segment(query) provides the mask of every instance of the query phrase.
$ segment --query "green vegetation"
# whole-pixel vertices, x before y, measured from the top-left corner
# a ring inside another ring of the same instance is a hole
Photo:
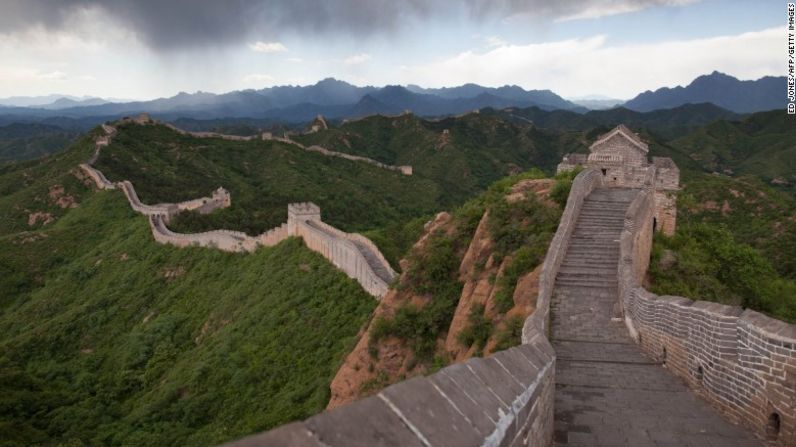
[[[340,362],[356,341],[356,333],[375,307],[375,301],[352,280],[294,238],[246,256],[198,248],[182,249],[154,244],[144,218],[132,212],[120,192],[98,192],[42,232],[26,232],[0,238],[0,334],[0,437],[5,445],[96,445],[213,445],[293,420],[305,418],[323,409],[329,398],[329,384]]]
[[[0,165],[0,391],[0,445],[212,445],[317,413],[327,404],[330,381],[376,304],[357,284],[295,239],[245,255],[196,248],[182,249],[154,244],[145,219],[131,211],[119,191],[91,192],[75,169],[93,152],[92,134],[79,138],[70,148],[40,160]],[[499,351],[519,343],[523,319],[507,315],[518,279],[541,263],[575,174],[559,177],[550,194],[559,207],[549,206],[530,192],[510,205],[504,198],[519,180],[544,177],[540,170],[504,177],[535,165],[550,172],[565,152],[582,151],[604,128],[584,114],[551,114],[556,130],[540,130],[515,112],[512,119],[500,111],[427,122],[410,115],[397,118],[372,117],[299,138],[306,144],[318,143],[335,150],[368,156],[388,163],[414,165],[413,177],[306,151],[276,142],[242,142],[184,137],[162,126],[123,126],[114,143],[104,151],[97,165],[112,180],[131,179],[145,203],[172,202],[208,195],[219,185],[231,190],[233,207],[204,216],[186,213],[171,226],[186,233],[222,227],[258,233],[284,222],[288,202],[314,201],[322,207],[324,220],[347,231],[361,231],[377,243],[394,268],[407,253],[411,266],[400,286],[425,300],[422,306],[401,306],[393,318],[374,320],[371,342],[393,335],[405,341],[418,361],[434,370],[448,361],[435,352],[453,317],[462,289],[458,268],[485,210],[490,209],[488,228],[498,259],[512,258],[496,282],[497,317],[491,322],[482,307],[473,306],[459,341],[482,350],[492,336]],[[650,268],[652,291],[746,306],[796,323],[796,199],[793,193],[793,127],[779,111],[687,129],[688,117],[662,116],[660,120],[678,119],[684,128],[641,130],[654,155],[672,156],[682,170],[684,188],[679,197],[678,233],[672,238],[656,236]],[[429,236],[421,250],[411,250],[429,217],[444,209],[455,209],[451,224]],[[245,133],[247,124],[218,123],[231,131]],[[380,388],[387,379],[379,374],[367,387]],[[734,176],[710,174],[727,170]]]
[[[678,233],[672,238],[656,237],[650,268],[651,288],[658,293],[673,294],[747,307],[790,322],[796,321],[796,229],[796,199],[787,185],[773,186],[766,184],[777,175],[787,180],[793,172],[793,146],[786,142],[796,136],[795,131],[778,112],[766,112],[751,115],[741,121],[718,121],[656,148],[675,158],[681,167],[683,190],[678,196]],[[734,177],[712,171],[744,175]]]
[[[494,351],[501,351],[520,344],[521,343],[522,331],[525,319],[520,316],[517,315],[506,318],[503,328],[499,329],[496,334],[496,343]]]
[[[652,291],[659,294],[676,295],[740,306],[760,311],[796,324],[796,281],[779,277],[771,263],[759,252],[746,244],[738,243],[725,227],[700,223],[681,226],[674,237],[657,236],[651,260],[650,273],[653,279]]]
[[[490,207],[488,226],[491,238],[495,243],[495,256],[499,259],[509,253],[513,253],[511,262],[504,270],[498,281],[498,289],[494,297],[498,313],[505,313],[514,306],[513,297],[517,282],[522,275],[531,271],[543,262],[549,244],[555,232],[574,177],[580,170],[559,174],[549,195],[558,203],[559,209],[541,203],[536,193],[526,194],[522,200],[509,204],[505,199],[498,201]],[[559,199],[563,194],[563,200]]]
[[[769,112],[757,113],[738,121],[718,121],[695,130],[669,143],[699,164],[704,170],[735,175],[753,175],[767,182],[779,178],[783,183],[781,187],[796,195],[796,144],[796,127],[787,115],[777,110]]]
[[[414,176],[432,180],[451,198],[442,209],[451,209],[484,190],[500,178],[537,167],[551,174],[563,154],[582,147],[577,135],[541,130],[527,122],[513,123],[492,114],[484,113],[445,118],[438,120],[425,120],[409,114],[398,117],[374,116],[346,123],[335,128],[295,138],[305,144],[318,144],[333,150],[369,157],[389,164],[413,166]]]
[[[422,295],[430,295],[430,300],[421,308],[408,304],[398,309],[392,320],[380,318],[375,321],[370,340],[372,344],[387,336],[395,336],[407,342],[418,360],[429,363],[433,358],[437,339],[449,326],[457,305],[461,292],[462,283],[458,279],[458,267],[469,238],[464,237],[454,238],[440,231],[430,236],[427,240],[424,250],[413,251],[409,257],[411,267],[407,274],[408,282],[415,293]]]
[[[224,186],[232,194],[232,206],[205,216],[194,213],[183,213],[171,226],[175,231],[192,232],[221,228],[240,230],[252,234],[257,234],[285,222],[287,203],[312,200],[321,207],[324,221],[347,231],[358,231],[382,227],[390,223],[429,214],[441,207],[443,192],[431,181],[382,169],[369,165],[304,151],[293,146],[271,141],[240,142],[217,139],[201,139],[181,135],[163,126],[122,125],[113,143],[103,151],[96,165],[112,181],[127,179],[133,182],[143,203],[175,202],[209,195],[217,186]]]
[[[55,126],[40,124],[13,123],[5,126],[0,126],[0,163],[14,161],[30,160],[41,157],[63,150],[78,138],[78,132],[63,129]]]
[[[70,208],[62,208],[50,196],[50,188],[60,186],[64,187],[64,194],[72,197],[76,203],[82,202],[91,191],[72,173],[77,171],[77,166],[89,158],[93,150],[92,133],[81,138],[68,150],[60,152],[40,160],[35,160],[0,166],[0,235],[42,228],[44,224],[40,221],[32,224],[27,223],[31,214],[38,213],[48,214],[57,219],[68,212]]]
[[[457,341],[468,347],[475,345],[477,354],[476,355],[480,356],[487,342],[493,331],[492,321],[485,316],[485,308],[483,304],[476,303],[470,309],[467,320],[468,324],[462,331],[457,334]]]
[[[505,197],[520,180],[544,178],[543,173],[537,169],[496,181],[483,193],[467,202],[452,213],[453,223],[448,231],[440,229],[430,235],[421,249],[411,251],[407,258],[410,266],[405,279],[399,286],[407,288],[417,295],[429,297],[423,307],[407,304],[399,308],[392,319],[380,318],[374,321],[369,340],[372,347],[384,337],[395,336],[405,341],[420,362],[431,362],[435,353],[437,340],[448,330],[459,300],[462,286],[458,270],[463,256],[485,211],[489,209],[488,229],[495,246],[492,254],[499,259],[511,255],[513,260],[499,280],[498,312],[504,313],[513,307],[513,294],[519,277],[536,267],[542,260],[559,220],[561,212],[559,208],[542,203],[534,192],[528,191],[519,199],[510,204]],[[474,306],[470,311],[467,328],[457,335],[461,343],[468,345],[475,343],[480,352],[494,331],[494,323],[484,315],[483,309]],[[508,325],[501,336],[501,346],[508,347],[517,340],[513,326]],[[559,178],[558,182],[571,181],[570,175]]]

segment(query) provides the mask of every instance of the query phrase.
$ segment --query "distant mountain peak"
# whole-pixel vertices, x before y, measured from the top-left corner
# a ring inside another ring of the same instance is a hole
[[[776,109],[785,107],[785,101],[782,92],[784,77],[765,77],[752,81],[741,81],[734,77],[716,70],[709,74],[699,76],[685,87],[679,86],[672,88],[665,87],[652,91],[646,91],[625,103],[625,107],[636,111],[643,112],[661,109],[669,109],[685,104],[712,103],[722,108],[738,113],[748,113]]]

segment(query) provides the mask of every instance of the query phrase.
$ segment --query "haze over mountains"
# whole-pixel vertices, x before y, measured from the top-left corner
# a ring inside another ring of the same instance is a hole
[[[518,86],[486,87],[475,84],[441,88],[424,88],[416,85],[375,87],[369,86],[360,87],[330,77],[309,86],[280,86],[254,90],[242,90],[219,94],[204,92],[188,93],[182,92],[172,97],[147,101],[109,102],[100,98],[51,96],[34,98],[17,97],[0,100],[0,115],[33,121],[56,117],[81,118],[94,117],[105,118],[148,112],[162,119],[194,118],[198,119],[253,118],[285,123],[305,122],[320,114],[332,119],[358,118],[375,114],[396,114],[409,111],[421,116],[443,116],[459,114],[488,107],[499,109],[509,107],[537,107],[543,110],[563,110],[584,113],[590,109],[603,109],[618,106],[641,112],[678,107],[685,104],[710,103],[736,113],[747,113],[784,107],[784,77],[766,77],[753,81],[742,81],[717,71],[709,75],[701,76],[685,87],[665,88],[642,93],[622,105],[620,100],[586,98],[575,102],[567,100],[549,90],[526,90]]]

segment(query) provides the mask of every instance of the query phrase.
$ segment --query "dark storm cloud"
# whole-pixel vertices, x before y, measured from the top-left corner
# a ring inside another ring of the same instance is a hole
[[[443,0],[162,0],[0,0],[0,33],[11,33],[39,25],[49,29],[62,29],[70,23],[69,18],[82,9],[100,9],[117,25],[133,31],[144,43],[157,50],[230,44],[254,38],[275,38],[287,31],[326,35],[330,34],[362,36],[395,30],[408,20],[438,18],[447,15],[462,15],[476,21],[498,19],[518,15],[555,18],[574,14],[587,5],[625,5],[646,6],[677,3],[679,0],[463,0],[459,1]]]

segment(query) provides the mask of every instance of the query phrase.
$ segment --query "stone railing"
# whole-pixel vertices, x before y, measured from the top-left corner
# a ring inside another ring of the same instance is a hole
[[[649,261],[654,209],[651,189],[645,188],[628,208],[620,246],[619,287],[625,322],[633,338],[650,357],[659,361],[735,423],[743,424],[771,444],[784,447],[796,445],[796,326],[739,307],[672,296],[657,296],[640,286]]]
[[[238,447],[271,446],[332,447],[363,446],[525,446],[548,446],[552,444],[553,402],[555,354],[547,340],[534,339],[529,343],[497,353],[488,358],[473,358],[463,363],[449,366],[430,376],[418,377],[390,386],[374,396],[319,414],[304,421],[289,424],[270,431],[233,442],[226,445]]]
[[[566,206],[562,214],[558,228],[548,248],[539,278],[539,289],[535,312],[526,320],[523,330],[523,340],[530,339],[538,333],[547,334],[549,318],[549,309],[556,277],[562,263],[584,200],[594,189],[602,185],[602,177],[598,171],[587,169],[578,174],[573,180]]]
[[[653,221],[655,214],[654,191],[653,189],[656,175],[655,167],[650,167],[643,178],[642,187],[636,197],[632,200],[625,213],[624,224],[620,236],[620,260],[618,266],[618,291],[620,315],[624,315],[624,303],[622,298],[626,292],[626,287],[640,284],[643,279],[649,265],[654,230]],[[632,325],[628,325],[630,331],[633,336]]]

